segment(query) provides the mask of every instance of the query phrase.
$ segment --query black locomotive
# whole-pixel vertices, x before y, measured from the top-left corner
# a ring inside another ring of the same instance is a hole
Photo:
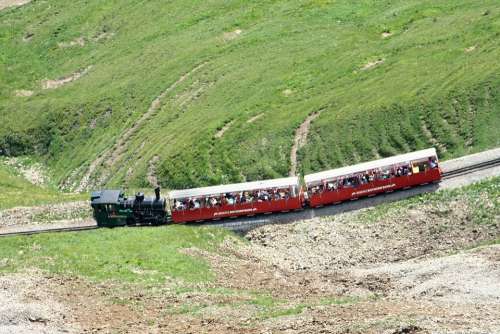
[[[94,217],[99,226],[110,227],[129,225],[160,225],[168,222],[168,216],[166,210],[166,199],[160,196],[160,188],[155,188],[155,197],[145,197],[143,193],[138,193],[131,198],[127,198],[122,190],[103,190],[92,192],[91,197],[91,205],[93,209]]]

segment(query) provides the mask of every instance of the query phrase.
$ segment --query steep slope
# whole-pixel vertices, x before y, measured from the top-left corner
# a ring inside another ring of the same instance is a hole
[[[326,0],[276,1],[170,1],[90,1],[73,3],[58,0],[47,2],[34,2],[0,11],[0,153],[8,155],[36,154],[45,160],[62,187],[81,190],[103,184],[112,185],[148,186],[156,181],[166,187],[183,187],[288,175],[297,156],[297,172],[309,171],[434,145],[443,156],[454,156],[500,144],[499,58],[500,4],[496,0],[476,1],[330,1]],[[294,146],[296,132],[309,116],[320,111],[320,115],[310,122],[306,140]]]

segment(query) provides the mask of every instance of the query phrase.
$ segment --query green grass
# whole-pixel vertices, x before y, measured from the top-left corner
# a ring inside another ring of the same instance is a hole
[[[36,235],[31,237],[10,237],[2,238],[0,250],[0,271],[16,271],[33,267],[42,269],[52,273],[83,277],[96,281],[115,280],[121,282],[128,282],[158,285],[168,279],[177,279],[192,283],[209,281],[214,277],[209,264],[201,258],[180,253],[179,249],[194,247],[212,252],[223,239],[231,234],[225,230],[205,228],[195,228],[175,225],[161,228],[134,228],[102,229],[86,232]]]
[[[30,154],[44,161],[54,173],[56,182],[79,181],[91,161],[113,144],[121,134],[146,112],[152,101],[181,76],[200,64],[206,64],[165,96],[161,108],[132,135],[123,154],[112,166],[100,166],[93,179],[105,175],[104,182],[111,186],[149,187],[146,177],[149,162],[155,155],[160,157],[157,168],[160,183],[165,187],[185,187],[284,176],[290,168],[289,156],[295,130],[311,112],[322,110],[321,115],[313,122],[308,144],[299,151],[300,171],[308,172],[430,146],[434,141],[421,129],[425,126],[439,144],[440,156],[447,158],[500,145],[500,84],[499,69],[500,3],[496,0],[401,0],[385,1],[315,0],[201,1],[197,0],[151,1],[124,0],[73,2],[54,0],[49,2],[35,1],[22,7],[2,10],[0,16],[0,154]],[[66,76],[91,65],[89,73],[77,81],[54,90],[41,90],[40,82],[45,78],[54,79]],[[84,47],[59,48],[58,43],[70,41],[79,37],[87,39]],[[242,34],[231,41],[223,40],[224,33],[242,29]],[[361,70],[365,63],[384,58],[384,63],[368,70]],[[34,90],[32,97],[15,97],[17,89]],[[229,121],[231,125],[221,139],[214,136]],[[260,114],[264,115],[251,124],[246,120]],[[390,30],[394,35],[384,39],[380,34]],[[34,34],[29,42],[22,41],[28,32]],[[109,33],[108,38],[95,40],[101,33]],[[477,46],[473,52],[464,52],[471,46]]]
[[[30,206],[43,204],[58,203],[65,201],[71,201],[88,199],[87,194],[65,194],[51,188],[45,188],[36,186],[30,183],[21,176],[17,175],[8,167],[0,165],[0,210],[18,206]]]
[[[254,320],[261,320],[296,315],[302,313],[305,309],[320,306],[327,306],[353,304],[359,302],[361,299],[357,297],[326,297],[315,299],[305,299],[298,303],[289,304],[292,301],[277,298],[265,291],[244,290],[234,289],[225,289],[183,288],[182,293],[188,292],[207,293],[215,297],[224,297],[231,296],[235,298],[214,304],[218,307],[228,306],[237,309],[244,305],[250,305],[255,307]],[[197,315],[206,308],[214,305],[206,302],[196,302],[191,303],[186,303],[178,305],[168,305],[165,309],[165,313],[173,315],[184,314]],[[124,301],[118,300],[117,303],[121,303]]]
[[[362,223],[376,223],[382,220],[389,215],[394,216],[412,209],[418,210],[423,205],[432,205],[439,208],[433,211],[436,215],[448,216],[450,212],[451,208],[441,205],[462,199],[472,210],[468,216],[471,221],[476,224],[498,224],[498,220],[500,216],[500,177],[494,177],[460,188],[436,192],[426,193],[396,202],[380,204],[359,214],[356,219]],[[443,225],[438,228],[445,228]]]

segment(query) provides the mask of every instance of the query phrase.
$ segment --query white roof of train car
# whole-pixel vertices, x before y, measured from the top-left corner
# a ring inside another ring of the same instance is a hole
[[[169,199],[181,199],[186,198],[222,194],[236,192],[251,191],[264,189],[281,188],[285,188],[291,186],[299,186],[299,181],[298,177],[290,177],[284,178],[267,180],[251,182],[232,184],[214,186],[181,190],[177,190],[169,192]]]
[[[341,176],[348,175],[365,171],[384,167],[402,163],[409,162],[435,156],[437,156],[435,148],[427,149],[381,159],[335,169],[306,175],[304,177],[305,183],[308,184],[335,178]]]

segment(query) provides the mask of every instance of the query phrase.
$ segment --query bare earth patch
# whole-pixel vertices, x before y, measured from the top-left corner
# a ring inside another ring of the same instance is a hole
[[[32,1],[30,0],[0,0],[0,10],[2,10],[6,8],[20,6],[24,5]]]
[[[92,39],[96,42],[106,39],[110,39],[116,34],[113,32],[101,32]]]
[[[386,61],[384,60],[386,59],[380,58],[376,60],[371,62],[366,63],[361,69],[362,70],[367,70],[373,68],[382,64]]]
[[[472,45],[474,46],[471,46],[465,49],[464,51],[467,53],[469,53],[475,50],[477,46],[476,45]]]
[[[26,180],[35,185],[41,186],[46,184],[48,178],[47,176],[47,172],[42,164],[38,163],[27,165],[21,162],[22,161],[15,157],[6,158],[4,163],[16,169],[16,171],[20,173]]]
[[[294,139],[294,143],[292,147],[290,155],[291,165],[289,175],[291,176],[295,176],[297,171],[297,151],[306,144],[310,126],[311,122],[315,119],[320,115],[321,111],[310,114],[304,121],[297,129],[295,133]]]
[[[464,198],[449,203],[436,205],[432,204],[423,205],[416,209],[393,210],[382,219],[375,219],[372,223],[362,221],[370,218],[374,209],[368,209],[284,225],[268,225],[251,231],[247,236],[254,244],[252,248],[259,258],[273,265],[298,271],[304,270],[334,272],[370,264],[398,262],[420,257],[443,255],[450,251],[458,250],[473,246],[483,241],[500,238],[500,223],[478,224],[469,219],[474,214],[475,204]]]
[[[89,66],[86,68],[81,70],[74,73],[69,76],[54,80],[52,80],[46,79],[41,82],[42,89],[55,89],[74,81],[77,80],[88,73],[88,72],[92,67],[93,66]]]
[[[254,122],[260,118],[264,115],[264,113],[260,113],[262,114],[259,114],[247,120],[247,124],[248,122],[249,124]]]
[[[58,45],[59,48],[67,48],[71,47],[78,46],[82,47],[85,46],[85,40],[83,37],[79,37],[69,42],[59,42]]]
[[[46,279],[38,272],[31,271],[26,273],[10,274],[0,276],[0,333],[76,333],[80,332],[79,326],[67,322],[67,318],[71,310],[57,300],[51,289],[47,289]]]
[[[395,289],[391,291],[391,295],[420,299],[435,299],[443,302],[479,304],[496,304],[500,307],[500,245],[493,245],[442,257],[425,259],[414,259],[402,262],[386,264],[365,269],[354,270],[355,275],[359,277],[366,277],[367,275],[390,276]]]
[[[440,142],[433,136],[432,132],[428,129],[427,125],[423,119],[421,121],[421,128],[422,132],[432,145],[439,148],[442,152],[446,152],[447,150],[446,146]]]
[[[185,90],[175,96],[173,100],[174,105],[179,108],[186,108],[190,104],[197,100],[197,99],[201,97],[204,92],[215,84],[215,82],[201,82],[200,80],[196,80],[192,85]]]
[[[15,96],[18,97],[28,97],[32,96],[34,92],[30,90],[16,90],[14,93]]]
[[[147,177],[149,184],[153,187],[158,187],[158,180],[156,175],[157,165],[159,161],[159,156],[154,156],[149,162]]]
[[[221,138],[228,129],[229,131],[229,129],[234,122],[235,121],[231,121],[226,124],[214,135],[216,139],[217,138]]]
[[[78,202],[71,202],[38,206],[30,207],[17,207],[0,211],[0,230],[6,227],[12,226],[37,225],[50,223],[52,224],[62,222],[72,222],[76,223],[91,218],[91,209],[89,203],[86,201],[80,201]]]
[[[223,38],[225,42],[230,41],[235,39],[241,35],[242,34],[242,30],[240,29],[235,29],[234,31],[230,32],[226,32],[223,34]]]

